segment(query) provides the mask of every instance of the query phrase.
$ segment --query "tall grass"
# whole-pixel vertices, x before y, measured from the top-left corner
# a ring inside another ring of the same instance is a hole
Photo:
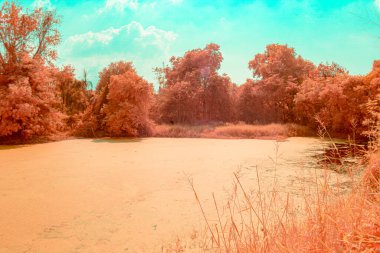
[[[203,133],[210,131],[215,127],[211,125],[201,125],[197,126],[185,125],[156,125],[154,128],[153,133],[153,137],[159,137],[180,138],[199,138],[203,136]]]
[[[312,135],[310,130],[306,127],[293,124],[279,124],[257,125],[250,125],[242,123],[237,124],[207,125],[194,126],[184,125],[157,125],[154,130],[153,137],[177,137],[200,138],[255,138],[278,139],[295,136],[308,136]]]
[[[332,181],[331,177],[332,170],[315,170],[315,188],[303,191],[299,200],[277,190],[276,177],[270,191],[263,190],[259,173],[256,168],[256,182],[255,191],[248,191],[238,173],[234,174],[234,185],[232,195],[225,205],[221,206],[213,195],[215,213],[211,215],[205,213],[201,201],[193,184],[189,181],[207,226],[209,241],[201,251],[207,252],[329,252],[380,252],[380,152],[372,154],[370,162],[361,180],[357,180],[352,176],[350,192],[343,194],[339,182]]]

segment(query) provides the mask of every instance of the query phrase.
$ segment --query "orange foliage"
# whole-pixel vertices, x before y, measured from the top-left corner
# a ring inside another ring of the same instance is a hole
[[[66,125],[70,128],[74,127],[78,122],[83,113],[89,104],[89,100],[91,96],[91,91],[87,90],[87,83],[85,80],[81,81],[76,79],[74,74],[74,70],[71,66],[66,66],[61,70],[56,70],[54,74],[55,83],[58,90],[58,94],[60,98],[61,109],[67,116],[66,120]]]
[[[61,124],[62,115],[59,110],[59,101],[56,95],[56,91],[55,87],[50,85],[53,81],[50,70],[41,64],[41,60],[23,59],[23,70],[25,71],[23,75],[16,75],[8,76],[8,80],[6,84],[0,86],[0,140],[13,140],[17,141],[30,139],[35,136],[47,135],[54,132],[63,126]]]
[[[320,65],[313,77],[304,81],[295,99],[296,105],[295,112],[300,123],[316,128],[321,124],[333,133],[342,135],[346,138],[348,134],[355,138],[355,135],[363,135],[367,128],[365,121],[370,117],[369,113],[366,109],[366,105],[369,100],[373,100],[379,92],[379,86],[375,78],[370,79],[357,76],[349,76],[347,72],[340,70],[336,71],[336,65],[329,66],[325,65]]]
[[[112,63],[100,73],[100,79],[96,90],[94,99],[86,111],[81,124],[77,128],[77,135],[86,136],[142,136],[147,135],[150,131],[150,125],[148,117],[151,102],[152,92],[152,88],[150,84],[139,76],[137,74],[131,62],[124,62],[120,62]]]
[[[104,106],[103,110],[106,116],[104,120],[106,132],[113,136],[147,136],[150,131],[150,123],[148,117],[152,92],[152,88],[150,84],[139,76],[138,76],[134,70],[130,70],[120,75],[113,75],[111,78],[109,88],[109,93],[107,97],[108,103]]]
[[[58,45],[60,39],[60,35],[56,27],[59,23],[59,19],[57,19],[54,12],[50,11],[44,11],[41,9],[36,9],[30,12],[25,12],[21,7],[16,5],[14,2],[10,3],[6,0],[3,4],[0,10],[0,45],[2,48],[0,56],[0,64],[2,68],[2,73],[14,73],[15,68],[19,68],[18,63],[22,62],[23,57],[26,55],[33,59],[40,58],[49,62],[55,59],[57,55],[54,46]]]
[[[238,104],[240,115],[240,119],[249,122],[269,123],[276,122],[294,122],[294,98],[298,91],[300,85],[305,78],[307,78],[315,67],[311,62],[305,60],[301,57],[296,55],[294,49],[290,48],[285,45],[272,44],[267,46],[266,51],[262,54],[257,54],[252,61],[249,62],[249,68],[253,71],[253,75],[256,80],[249,80],[242,85]]]
[[[172,57],[170,60],[171,66],[156,69],[161,81],[161,87],[155,101],[154,115],[153,116],[156,121],[162,123],[177,123],[175,124],[221,121],[228,121],[232,118],[233,104],[233,92],[234,86],[227,75],[218,75],[218,71],[223,58],[218,45],[214,44],[209,44],[203,49],[196,49],[186,52],[183,57]]]
[[[14,3],[10,3],[5,1],[0,10],[0,141],[23,141],[38,136],[50,134],[61,128],[61,121],[62,115],[59,111],[59,101],[57,98],[57,92],[53,84],[54,83],[53,72],[51,66],[45,66],[45,62],[51,62],[56,56],[55,47],[59,41],[59,34],[55,27],[59,22],[54,13],[50,11],[42,11],[40,8],[30,12],[25,11]]]
[[[74,75],[74,70],[67,66],[60,70],[54,67],[53,62],[57,55],[55,48],[61,38],[56,26],[60,23],[54,11],[38,9],[26,11],[14,3],[5,1],[0,10],[0,140],[24,140],[38,136],[51,134],[58,130],[63,131],[76,127],[78,134],[85,136],[105,135],[120,136],[136,136],[149,134],[149,116],[158,123],[171,124],[205,124],[243,121],[250,124],[295,123],[309,126],[316,130],[321,123],[328,131],[343,136],[377,138],[379,130],[380,65],[379,61],[374,62],[372,72],[365,76],[350,76],[343,68],[336,64],[321,64],[317,67],[297,54],[294,49],[286,45],[272,44],[267,46],[265,52],[258,54],[249,62],[248,66],[254,76],[238,88],[226,74],[218,74],[223,58],[219,45],[210,44],[201,49],[190,50],[181,57],[171,57],[169,66],[155,69],[161,86],[159,92],[153,95],[151,85],[137,75],[131,62],[122,62],[112,63],[100,73],[100,79],[94,95],[87,87],[87,80],[77,80]]]
[[[295,83],[301,83],[304,79],[315,67],[311,62],[304,60],[301,56],[297,56],[295,52],[294,48],[291,48],[286,45],[271,44],[266,47],[266,51],[262,54],[257,54],[254,59],[249,62],[249,67],[253,72],[254,77],[265,79],[276,76],[285,81],[291,81]]]

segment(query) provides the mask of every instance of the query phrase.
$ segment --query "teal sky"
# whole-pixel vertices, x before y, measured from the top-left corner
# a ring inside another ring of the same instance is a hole
[[[226,73],[239,85],[252,76],[248,68],[248,63],[256,54],[264,51],[267,44],[274,43],[286,44],[295,48],[296,52],[315,63],[334,61],[349,70],[351,74],[364,74],[370,71],[373,60],[380,59],[380,0],[335,1],[327,0],[207,0],[47,0],[18,0],[24,7],[42,6],[56,9],[61,18],[62,43],[59,47],[59,64],[69,64],[75,67],[80,78],[84,67],[88,70],[91,81],[97,81],[98,72],[111,62],[120,60],[133,61],[138,73],[152,83],[156,83],[153,68],[168,62],[171,56],[181,56],[187,50],[202,47],[211,42],[219,44],[224,57],[221,72]]]

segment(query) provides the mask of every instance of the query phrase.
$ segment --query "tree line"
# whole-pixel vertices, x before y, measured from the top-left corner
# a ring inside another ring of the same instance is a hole
[[[321,128],[342,136],[362,137],[369,136],[378,125],[380,111],[380,61],[375,61],[372,70],[365,76],[354,76],[336,63],[316,65],[297,54],[294,49],[286,45],[274,44],[268,45],[263,53],[258,54],[247,64],[252,73],[252,78],[240,85],[233,83],[227,74],[220,74],[220,68],[223,58],[219,45],[213,44],[186,52],[183,56],[170,58],[169,65],[154,69],[160,86],[158,92],[154,92],[152,85],[138,74],[131,63],[123,61],[111,63],[100,72],[96,89],[92,90],[85,74],[81,80],[77,79],[72,66],[58,67],[53,63],[57,56],[56,47],[60,42],[59,19],[54,11],[38,9],[27,11],[13,2],[6,2],[1,6],[0,14],[0,142],[13,141],[26,141],[38,137],[64,132],[79,136],[89,137],[112,136],[150,136],[155,124],[187,124],[191,125],[242,121],[251,124],[284,123],[295,123],[307,126],[316,130]]]

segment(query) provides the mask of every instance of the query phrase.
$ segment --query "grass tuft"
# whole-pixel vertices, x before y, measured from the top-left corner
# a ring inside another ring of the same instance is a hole
[[[154,130],[153,137],[167,137],[176,138],[180,137],[187,138],[238,138],[242,138],[251,139],[255,138],[276,139],[283,139],[287,137],[300,136],[311,136],[311,131],[306,127],[293,124],[279,124],[257,125],[251,125],[241,123],[237,124],[209,125],[190,126],[188,125],[157,125]]]
[[[208,252],[289,252],[294,253],[305,252],[380,252],[380,152],[371,155],[370,163],[364,173],[361,180],[356,180],[353,176],[350,192],[341,192],[341,186],[331,179],[332,171],[321,169],[322,177],[316,173],[314,182],[315,188],[304,191],[300,200],[296,200],[289,195],[277,190],[276,178],[274,179],[273,188],[268,191],[262,189],[259,172],[256,167],[256,184],[253,191],[248,191],[237,172],[234,176],[234,184],[232,196],[222,208],[217,203],[215,196],[213,195],[215,210],[214,218],[210,219],[205,212],[192,181],[189,181],[208,228],[209,241],[203,251]]]

